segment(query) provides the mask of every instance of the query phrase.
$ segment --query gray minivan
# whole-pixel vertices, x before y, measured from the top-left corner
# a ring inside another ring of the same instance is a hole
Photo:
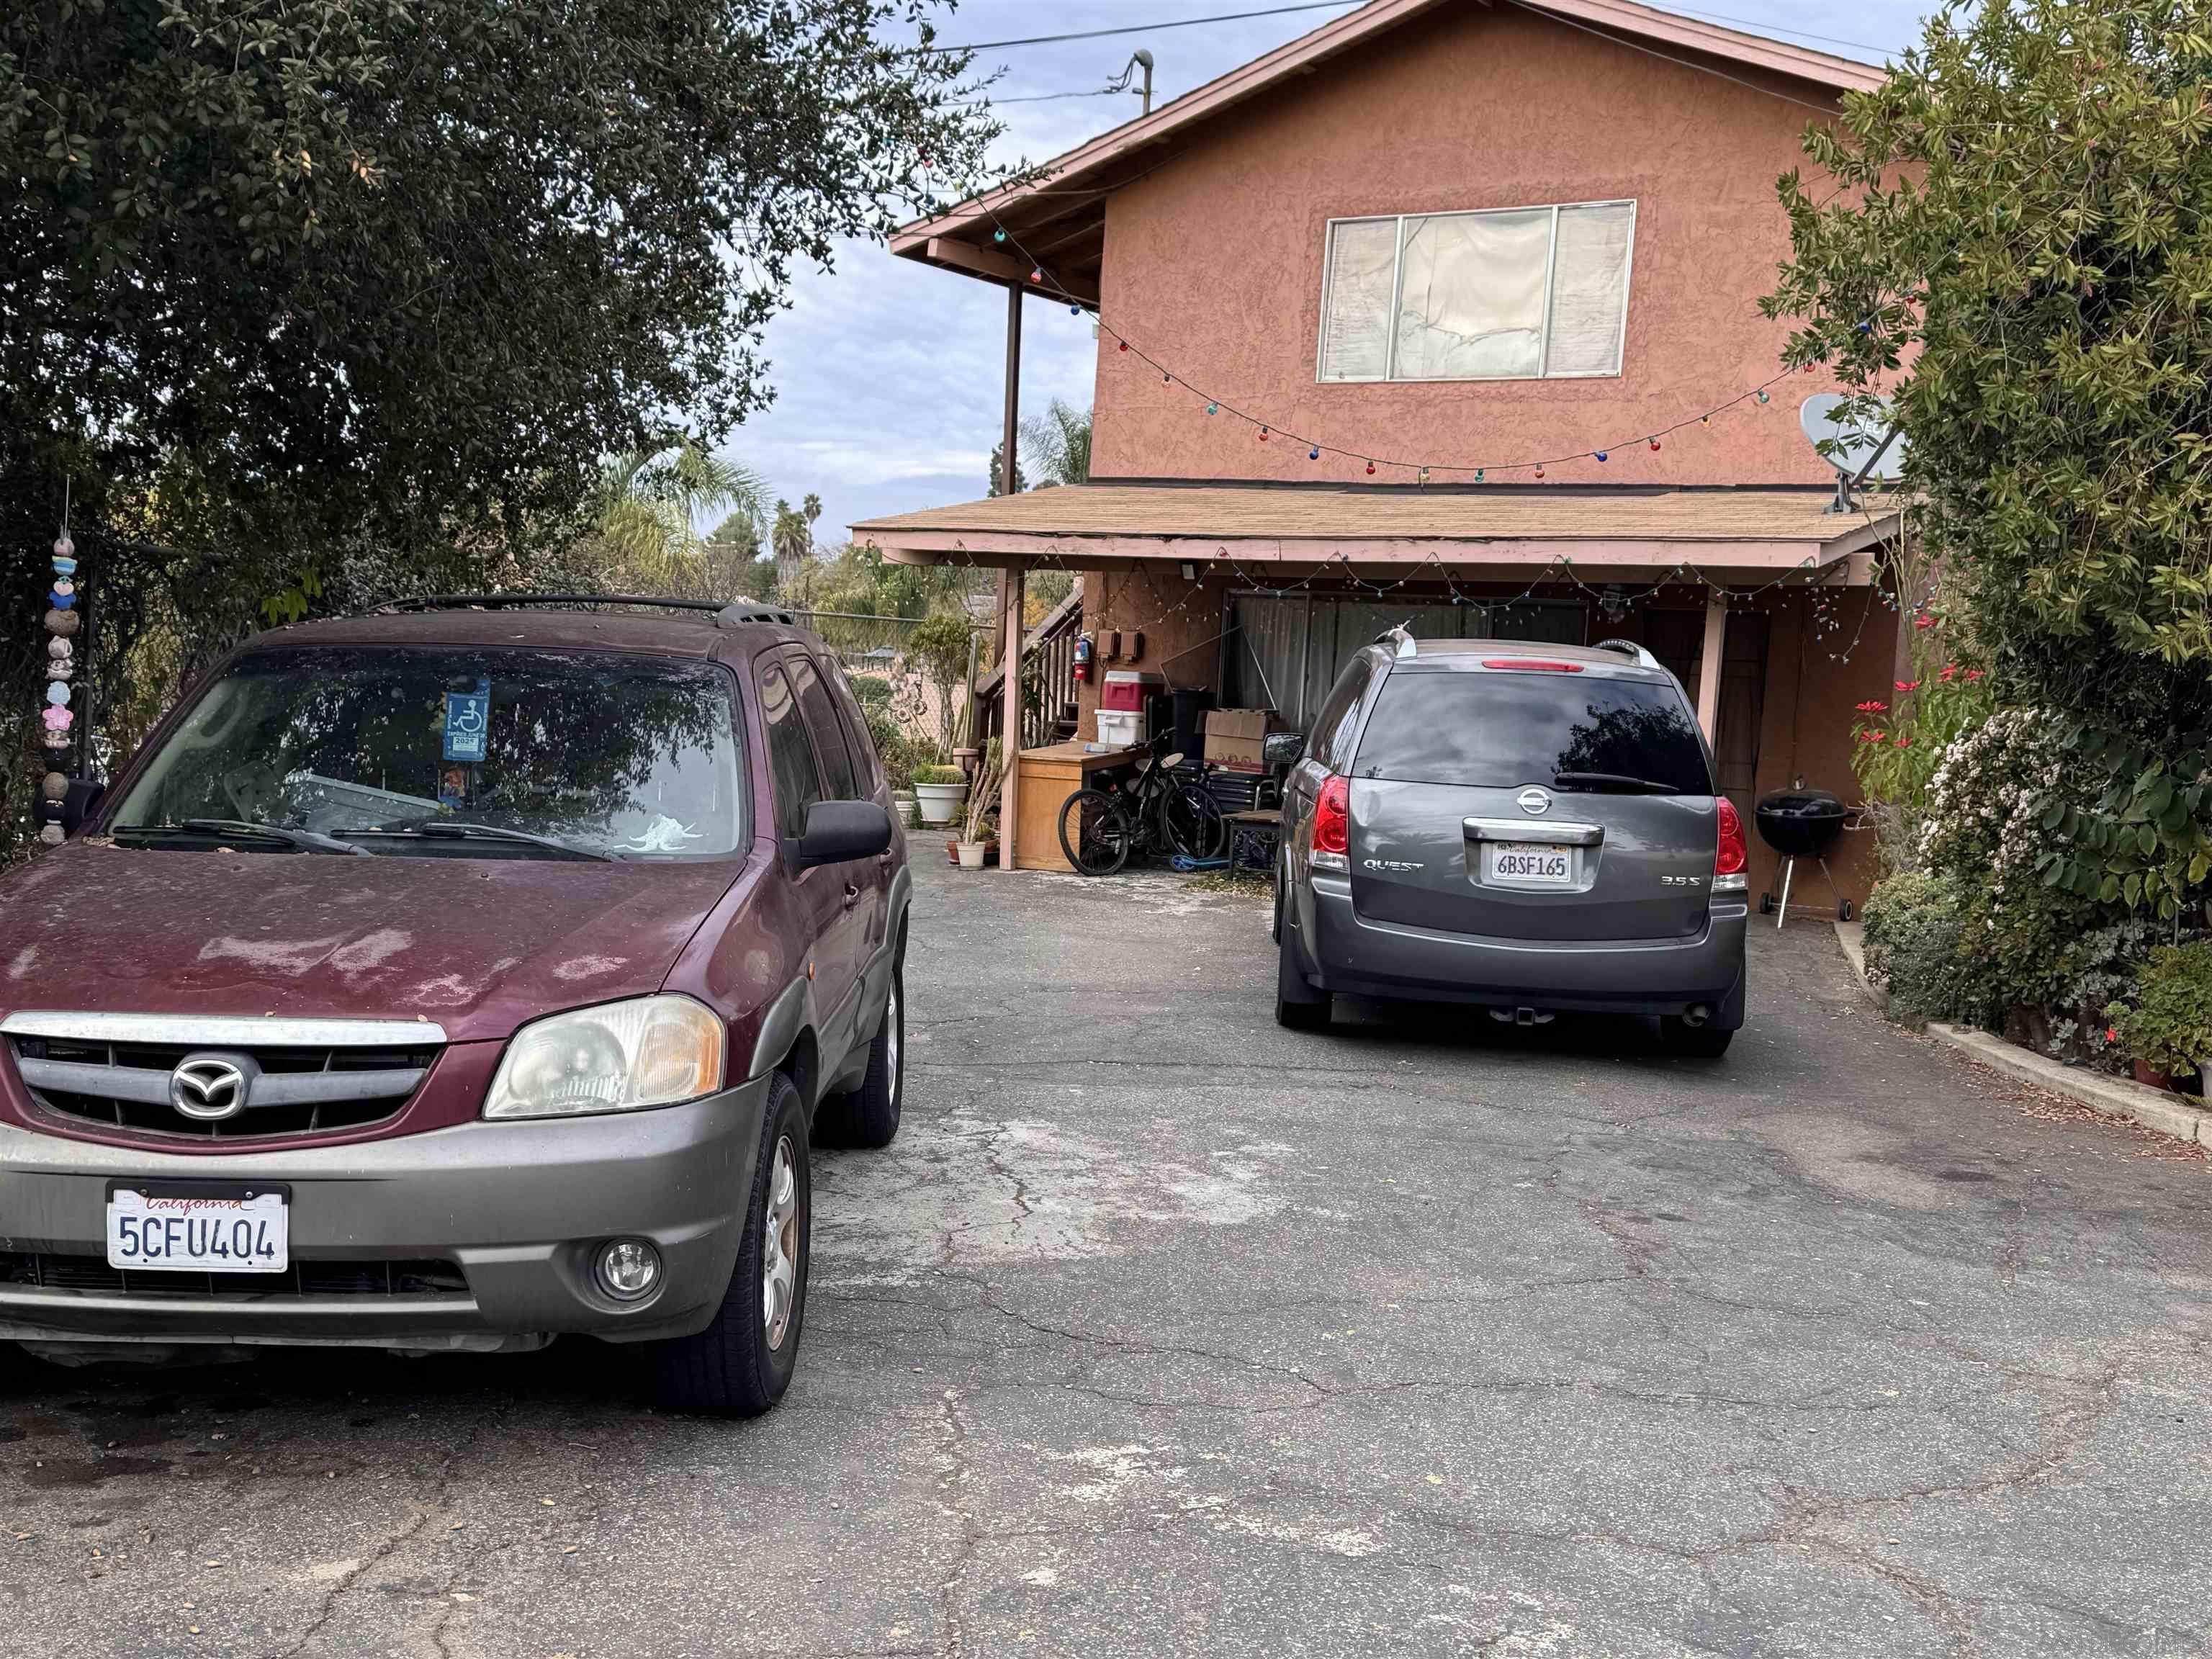
[[[1334,994],[1480,1004],[1503,1022],[1541,1024],[1563,1010],[1657,1017],[1663,1044],[1676,1054],[1717,1057],[1745,1019],[1746,845],[1741,815],[1715,786],[1710,750],[1680,684],[1643,648],[1621,641],[1589,647],[1483,640],[1418,641],[1395,629],[1356,655],[1324,702],[1286,786],[1275,890],[1279,1022],[1302,1030],[1326,1026]]]

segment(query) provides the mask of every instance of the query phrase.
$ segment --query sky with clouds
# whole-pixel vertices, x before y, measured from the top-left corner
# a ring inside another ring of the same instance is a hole
[[[726,452],[763,477],[772,495],[796,501],[814,492],[825,505],[817,538],[834,544],[854,520],[981,496],[1000,420],[1006,304],[1001,289],[891,257],[881,246],[854,241],[839,248],[833,270],[801,272],[793,285],[791,310],[771,323],[766,339],[776,402],[732,435]],[[1161,28],[1162,22],[1257,10],[1285,0],[964,0],[939,27],[947,45],[1144,25],[1140,33],[983,52],[976,70],[1001,71],[991,95],[1007,101],[1097,88],[1117,75],[1139,46],[1155,55],[1155,106],[1304,33],[1352,6]],[[1847,7],[1808,0],[1720,0],[1726,11],[1668,9],[1876,63],[1917,39],[1923,0],[1859,0]],[[1056,396],[1080,408],[1091,403],[1094,350],[1090,320],[1038,300],[1026,307],[1021,401],[1028,412]],[[1001,103],[998,161],[1045,161],[1139,113],[1138,99],[1128,94]]]

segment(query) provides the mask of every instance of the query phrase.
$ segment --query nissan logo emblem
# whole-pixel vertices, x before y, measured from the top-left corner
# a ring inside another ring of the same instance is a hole
[[[1530,786],[1521,791],[1516,799],[1518,805],[1524,812],[1533,816],[1545,814],[1553,800],[1551,793],[1542,787]]]
[[[171,1103],[179,1114],[197,1121],[216,1121],[231,1118],[248,1106],[252,1080],[259,1069],[249,1057],[219,1054],[193,1054],[180,1060],[171,1073],[169,1090]]]

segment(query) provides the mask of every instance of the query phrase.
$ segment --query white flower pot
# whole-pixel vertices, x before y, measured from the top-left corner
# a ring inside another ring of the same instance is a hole
[[[984,867],[988,842],[962,841],[955,843],[959,866],[963,870],[979,870]]]
[[[940,827],[951,823],[958,816],[968,793],[967,782],[963,781],[951,784],[916,783],[915,793],[925,823],[933,827]]]

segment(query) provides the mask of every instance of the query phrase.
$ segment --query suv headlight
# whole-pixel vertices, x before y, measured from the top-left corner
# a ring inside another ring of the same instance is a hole
[[[679,1103],[714,1092],[722,1086],[726,1044],[724,1024],[710,1010],[686,996],[665,994],[602,1005],[544,1018],[521,1028],[509,1043],[491,1085],[483,1115],[487,1119],[542,1118],[623,1111]]]

